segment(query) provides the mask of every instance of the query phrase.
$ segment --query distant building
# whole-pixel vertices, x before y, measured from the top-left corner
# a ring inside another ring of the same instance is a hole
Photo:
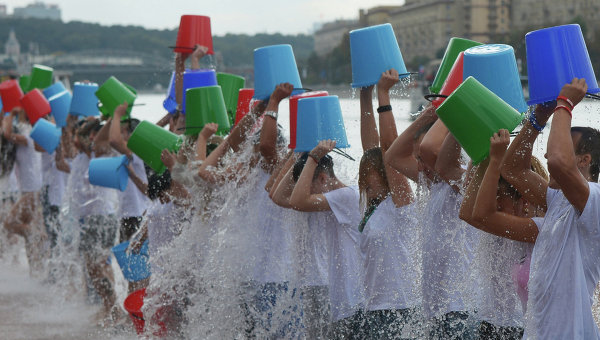
[[[18,18],[33,18],[42,19],[61,20],[61,11],[58,5],[50,4],[45,4],[41,2],[36,2],[25,7],[19,7],[14,9],[13,17]]]
[[[0,18],[3,18],[7,16],[8,15],[7,13],[7,9],[6,5],[2,4],[0,4]]]
[[[7,42],[5,44],[5,57],[11,59],[15,62],[19,61],[20,51],[20,45],[16,37],[16,35],[13,29],[11,28]]]
[[[318,56],[324,56],[330,52],[341,43],[343,36],[349,32],[349,31],[359,27],[358,21],[354,20],[336,20],[336,21],[324,24],[321,28],[314,33],[314,50]]]

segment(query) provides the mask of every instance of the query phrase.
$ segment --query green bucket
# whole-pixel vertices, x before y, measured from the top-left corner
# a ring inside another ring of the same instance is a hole
[[[478,164],[488,156],[490,145],[490,137],[501,129],[506,129],[512,132],[520,123],[524,116],[483,85],[473,77],[468,77],[438,108],[436,113],[471,158],[474,164]]]
[[[240,89],[244,88],[245,84],[245,78],[236,75],[225,73],[217,73],[217,80],[218,84],[221,88],[227,112],[229,119],[230,125],[233,125],[235,118],[238,101],[238,95]]]
[[[433,82],[429,89],[431,93],[438,94],[442,87],[459,54],[464,51],[471,47],[482,45],[482,43],[466,39],[458,38],[454,37],[450,39],[448,44],[444,55]]]
[[[32,90],[36,88],[42,90],[52,85],[53,73],[53,68],[42,65],[33,65],[28,85],[28,91]]]
[[[119,81],[115,76],[111,76],[105,83],[101,85],[95,93],[99,101],[99,109],[102,115],[112,117],[117,106],[121,105],[124,102],[129,103],[127,113],[122,119],[127,119],[131,112],[132,108],[137,96],[136,90],[132,87]]]
[[[230,124],[224,100],[222,91],[220,86],[204,86],[206,87],[193,88],[186,90],[186,124],[185,135],[197,135],[207,123],[216,123],[219,125],[217,134],[222,135],[226,135],[230,129]]]
[[[155,171],[159,174],[162,174],[166,168],[161,159],[162,150],[167,149],[173,152],[178,152],[183,140],[181,136],[176,135],[169,131],[147,121],[142,121],[136,128],[131,135],[128,141],[127,146],[130,150],[138,156]]]
[[[29,92],[30,75],[21,75],[19,78],[19,85],[24,94],[25,93]]]

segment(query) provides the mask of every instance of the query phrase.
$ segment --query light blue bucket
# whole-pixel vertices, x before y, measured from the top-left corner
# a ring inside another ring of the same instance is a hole
[[[186,89],[209,86],[214,86],[218,84],[217,82],[216,71],[209,69],[195,70],[187,69],[184,74],[183,79],[183,89],[182,110],[185,114],[186,102]],[[176,99],[175,78],[175,73],[173,71],[167,93],[167,97],[163,102],[163,106],[168,112],[172,114],[176,111],[177,105]]]
[[[283,45],[275,45],[258,48],[254,50],[254,84],[255,92],[253,98],[261,100],[268,99],[277,86],[282,83],[291,83],[294,87],[293,95],[304,92],[293,51],[292,46],[285,44]]]
[[[479,82],[521,113],[527,111],[528,107],[525,100],[515,56],[514,50],[511,46],[503,44],[487,44],[469,48],[464,52],[463,75],[463,81],[471,76],[478,80]]]
[[[336,148],[349,148],[341,108],[339,101],[338,96],[323,96],[321,97],[311,97],[298,100],[296,143],[295,152],[304,152],[311,151],[320,141],[329,139],[336,141]]]
[[[376,84],[379,80],[383,72],[393,68],[400,74],[400,78],[408,77],[408,73],[396,38],[392,27],[390,23],[353,30],[349,33],[352,70],[352,88],[365,87]]]
[[[148,247],[148,241],[145,241],[142,245],[139,254],[133,253],[127,253],[127,249],[130,243],[131,242],[127,241],[112,248],[112,251],[122,271],[124,278],[130,282],[136,282],[147,278],[151,275],[149,258]]]
[[[98,100],[95,93],[98,89],[98,84],[94,83],[84,83],[76,82],[73,88],[73,92],[71,104],[69,112],[74,115],[89,116],[99,116],[100,114],[98,107]]]
[[[65,127],[67,124],[67,119],[69,112],[72,99],[72,95],[68,91],[64,91],[48,98],[49,103],[51,108],[51,115],[53,116],[57,126],[61,127]]]
[[[59,81],[46,88],[42,91],[45,97],[48,99],[59,93],[66,91],[66,89],[63,84],[63,83]]]
[[[48,153],[52,154],[58,146],[60,142],[60,138],[62,133],[62,130],[52,123],[44,119],[39,119],[34,126],[30,133],[30,137]]]
[[[90,161],[88,173],[89,177],[89,182],[94,185],[112,188],[122,191],[126,189],[128,181],[128,173],[127,166],[129,162],[128,158],[124,155],[119,157],[95,158]]]

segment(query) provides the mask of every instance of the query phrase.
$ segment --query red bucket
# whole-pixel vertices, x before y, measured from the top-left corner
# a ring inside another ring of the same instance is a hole
[[[3,112],[10,112],[16,107],[21,107],[21,100],[24,95],[19,84],[18,80],[8,80],[0,83],[0,97],[2,101],[3,107]]]
[[[21,98],[21,104],[27,115],[31,125],[35,125],[36,122],[41,118],[51,113],[51,107],[48,101],[43,94],[39,89],[33,89]]]
[[[290,123],[290,143],[287,148],[294,149],[296,148],[296,138],[297,122],[297,118],[298,100],[300,99],[314,97],[320,97],[329,95],[327,91],[316,91],[312,92],[307,92],[290,97],[289,101]]]
[[[438,95],[449,96],[463,81],[463,66],[464,52],[460,52],[447,77],[443,84],[441,89]],[[446,98],[444,97],[439,97],[432,101],[432,104],[437,108],[443,103]]]
[[[254,89],[248,88],[244,88],[239,90],[237,107],[235,119],[234,126],[238,124],[238,123],[246,114],[250,112],[250,103],[254,94]]]
[[[124,303],[124,307],[129,314],[138,335],[143,335],[145,327],[145,320],[141,310],[143,306],[146,293],[146,289],[144,288],[131,293],[125,300]],[[165,320],[165,308],[163,306],[157,310],[153,319],[160,328],[152,335],[159,337],[165,337],[167,329],[165,323],[160,320]]]
[[[174,52],[185,53],[190,53],[194,51],[195,45],[200,45],[208,48],[208,54],[214,54],[211,30],[210,18],[206,16],[190,15],[183,15],[181,18]]]

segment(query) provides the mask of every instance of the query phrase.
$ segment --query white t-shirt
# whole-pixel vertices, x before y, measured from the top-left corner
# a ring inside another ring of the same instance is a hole
[[[525,339],[600,339],[600,334],[592,315],[593,292],[600,277],[600,184],[588,182],[590,193],[585,207],[580,216],[561,191],[549,188],[547,192],[547,212],[543,223],[539,228],[539,232],[532,255],[529,285],[529,295],[526,319]]]
[[[15,169],[21,193],[32,192],[39,192],[42,187],[42,167],[41,154],[35,150],[34,141],[29,136],[29,134],[31,127],[21,124],[18,131],[22,131],[23,135],[27,140],[27,146],[17,144]]]
[[[363,262],[360,247],[360,240],[361,236],[358,228],[361,218],[359,210],[359,193],[356,187],[346,187],[324,193],[332,212],[321,212],[328,217],[322,226],[327,232],[328,250],[330,250],[328,271],[329,283],[329,293],[332,318],[334,322],[351,316],[361,308],[364,300],[362,284],[363,280],[361,267]]]
[[[305,251],[303,252],[304,256],[299,264],[304,269],[303,282],[303,286],[329,286],[328,275],[328,255],[327,244],[329,243],[327,239],[328,236],[327,229],[322,226],[327,222],[328,215],[321,212],[310,212],[305,215],[307,215],[307,227],[302,235],[306,235],[304,242],[300,242],[299,246],[304,247]]]
[[[413,247],[417,241],[417,235],[418,221],[416,215],[416,208],[414,203],[398,208],[394,204],[391,196],[381,202],[369,219],[362,233],[361,248],[364,258],[365,311],[413,308],[420,304],[420,288],[418,284],[420,272],[420,265],[413,255],[414,251]]]
[[[430,199],[426,206],[423,218],[423,277],[422,284],[423,304],[425,315],[429,318],[439,316],[454,311],[467,311],[473,309],[476,302],[475,292],[478,287],[471,274],[470,267],[479,234],[477,230],[459,219],[459,212],[462,201],[462,195],[456,192],[445,182],[439,182],[432,185]]]
[[[118,193],[119,197],[119,216],[122,218],[142,216],[149,203],[149,199],[137,187],[129,176],[126,190]],[[144,163],[137,155],[133,154],[133,158],[132,165],[136,175],[144,182],[147,183],[148,181],[144,165]]]
[[[61,206],[67,182],[68,174],[57,169],[56,167],[55,156],[45,152],[41,153],[43,173],[43,185],[48,187],[48,198],[50,205],[57,206]]]
[[[89,181],[89,168],[90,158],[84,153],[80,152],[73,160],[71,167],[71,174],[69,177],[69,186],[71,202],[70,207],[75,217],[80,218],[88,216],[99,215],[103,216],[115,214],[116,210],[117,195],[114,189],[91,185]]]

